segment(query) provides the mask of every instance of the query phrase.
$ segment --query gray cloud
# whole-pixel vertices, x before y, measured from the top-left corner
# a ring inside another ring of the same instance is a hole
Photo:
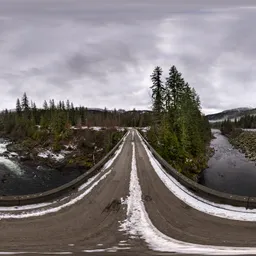
[[[124,108],[128,109],[135,108],[145,109],[150,107],[150,75],[155,65],[161,65],[167,74],[169,67],[174,64],[183,74],[185,78],[197,91],[201,98],[203,112],[208,113],[238,106],[256,106],[255,68],[256,64],[254,47],[256,42],[253,26],[256,20],[253,1],[207,1],[200,0],[182,1],[141,1],[99,0],[95,1],[41,0],[2,0],[0,12],[0,88],[3,99],[0,103],[0,108],[14,108],[16,99],[25,91],[40,105],[44,99],[55,98],[56,100],[69,98],[77,105],[92,107]]]

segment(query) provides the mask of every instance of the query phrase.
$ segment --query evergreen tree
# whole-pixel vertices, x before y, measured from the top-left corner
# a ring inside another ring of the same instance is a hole
[[[64,110],[65,110],[65,105],[64,101],[61,101],[61,109]]]
[[[164,108],[163,97],[164,99],[164,88],[163,83],[161,79],[162,74],[162,70],[158,65],[154,70],[151,76],[151,78],[153,85],[151,86],[152,92],[153,107],[153,111],[155,116],[155,122],[158,123],[161,121],[161,113],[163,112]]]
[[[153,109],[154,112],[161,113],[160,118],[161,121],[159,126],[151,126],[151,130],[148,134],[151,143],[163,157],[177,169],[192,178],[194,174],[200,172],[202,168],[206,166],[205,160],[206,148],[210,140],[211,136],[210,126],[208,120],[202,116],[200,109],[200,100],[195,90],[186,83],[181,74],[174,65],[169,70],[169,75],[166,79],[165,86],[163,89],[160,77],[161,77],[162,71],[160,67],[157,67],[154,71],[152,77],[153,86],[151,87],[152,91]]]
[[[44,100],[43,107],[44,110],[48,110],[48,104],[46,100]]]
[[[21,102],[22,109],[24,112],[28,112],[29,110],[29,102],[26,92],[23,94],[22,100],[22,104]]]
[[[22,110],[19,98],[18,97],[16,104],[16,111],[19,117],[21,114]]]
[[[70,102],[71,101],[67,100],[66,104],[66,108],[69,112],[70,108]]]
[[[175,66],[172,66],[169,70],[169,77],[166,78],[166,100],[170,101],[166,103],[166,105],[170,105],[172,107],[176,110],[181,102],[181,100],[184,88],[185,83],[183,77],[182,79],[181,72],[180,74]]]
[[[54,99],[53,99],[49,101],[50,107],[51,110],[55,110],[55,108],[56,108]]]

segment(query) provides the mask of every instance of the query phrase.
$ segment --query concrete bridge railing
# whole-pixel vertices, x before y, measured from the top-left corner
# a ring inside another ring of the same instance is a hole
[[[247,209],[252,209],[256,208],[256,197],[254,197],[234,195],[217,191],[201,185],[188,178],[176,170],[165,160],[159,155],[156,151],[141,134],[140,134],[143,140],[148,148],[154,156],[166,171],[169,174],[173,177],[181,184],[196,195],[201,197],[207,200],[220,204],[226,204],[240,207],[244,207]]]
[[[49,190],[41,193],[32,194],[17,196],[0,196],[0,206],[16,206],[34,204],[45,202],[58,198],[64,195],[65,194],[75,190],[89,179],[97,174],[100,170],[107,162],[115,152],[121,144],[127,134],[123,136],[123,137],[112,150],[95,165],[85,173],[81,175],[75,179],[65,184],[54,189]]]

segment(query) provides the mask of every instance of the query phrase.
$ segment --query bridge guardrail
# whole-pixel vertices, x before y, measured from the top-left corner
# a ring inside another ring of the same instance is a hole
[[[165,160],[161,157],[142,135],[138,130],[141,137],[148,148],[161,165],[166,171],[169,174],[177,180],[181,184],[191,191],[196,195],[201,197],[207,200],[220,204],[226,204],[240,207],[244,207],[247,209],[252,209],[256,208],[256,197],[242,196],[225,193],[211,189],[195,182],[187,177],[176,170]]]
[[[35,204],[49,201],[57,198],[60,197],[69,192],[76,189],[90,178],[96,175],[98,172],[107,162],[119,147],[128,133],[128,131],[117,144],[116,144],[112,150],[90,169],[75,179],[63,185],[53,189],[40,193],[31,194],[18,196],[0,196],[0,206],[19,206],[24,205]]]

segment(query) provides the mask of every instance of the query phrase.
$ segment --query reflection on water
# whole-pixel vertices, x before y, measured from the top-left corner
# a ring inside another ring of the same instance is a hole
[[[256,168],[255,163],[249,160],[241,153],[230,144],[228,140],[225,136],[221,135],[220,130],[212,130],[215,137],[211,143],[211,147],[215,148],[215,153],[212,158],[208,161],[209,168],[203,171],[199,181],[202,184],[213,189],[218,190],[222,192],[230,193],[239,195],[252,196],[256,196]]]

